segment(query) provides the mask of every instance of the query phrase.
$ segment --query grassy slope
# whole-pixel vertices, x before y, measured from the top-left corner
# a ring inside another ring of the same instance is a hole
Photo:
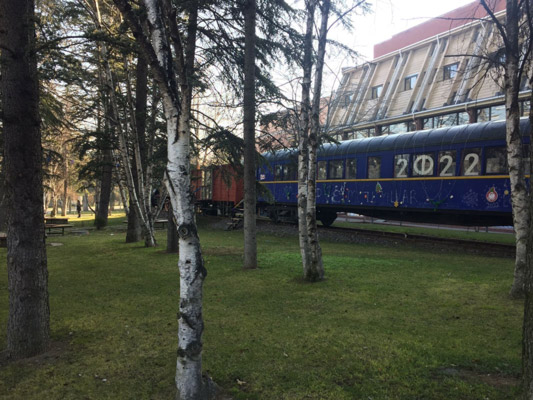
[[[508,300],[506,295],[512,278],[513,260],[451,254],[438,254],[408,249],[323,242],[327,281],[314,285],[302,283],[297,239],[259,235],[260,270],[242,271],[242,232],[224,232],[203,226],[200,232],[209,273],[205,285],[204,367],[219,385],[237,399],[517,399],[517,389],[506,382],[520,371],[521,303]],[[176,350],[178,279],[176,255],[164,254],[165,231],[159,231],[160,248],[146,249],[140,244],[124,244],[124,233],[110,230],[79,236],[51,237],[47,241],[65,243],[60,247],[48,247],[53,340],[58,350],[49,357],[0,367],[0,399],[172,399]],[[0,304],[0,347],[4,347],[7,312],[7,283],[5,271],[5,249],[1,249]]]

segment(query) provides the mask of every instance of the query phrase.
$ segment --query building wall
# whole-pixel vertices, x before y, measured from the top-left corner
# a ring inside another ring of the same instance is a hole
[[[377,58],[368,63],[344,70],[341,86],[334,95],[329,114],[328,131],[336,133],[339,140],[361,136],[401,132],[453,123],[453,118],[442,118],[430,126],[428,121],[435,117],[445,115],[457,116],[455,123],[475,122],[480,110],[503,104],[504,100],[501,84],[503,74],[501,68],[486,61],[487,57],[498,60],[497,52],[503,47],[496,29],[477,1],[471,4],[443,15],[397,35],[385,42],[376,45],[375,52]],[[492,0],[498,18],[503,19],[505,15],[505,0]],[[502,113],[494,111],[493,118],[502,118]],[[522,88],[525,99],[527,86]]]

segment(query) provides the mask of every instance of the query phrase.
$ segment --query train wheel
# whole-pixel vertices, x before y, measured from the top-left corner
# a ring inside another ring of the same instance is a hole
[[[323,225],[327,227],[331,226],[337,217],[337,216],[336,212],[320,212],[318,216],[317,216]]]

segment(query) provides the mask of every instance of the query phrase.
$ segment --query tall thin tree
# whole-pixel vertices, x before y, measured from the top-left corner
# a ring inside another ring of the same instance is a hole
[[[256,0],[245,0],[244,8],[243,12],[245,28],[244,70],[243,117],[244,157],[244,269],[253,269],[257,267],[256,219],[256,181],[255,177],[256,165],[255,161],[256,157],[255,142],[255,113],[256,109],[255,88],[255,50],[256,34],[255,30],[256,26]]]
[[[42,155],[39,110],[39,95],[37,69],[37,57],[35,43],[35,5],[33,0],[2,0],[0,4],[0,58],[3,116],[4,150],[9,214],[8,221],[7,244],[8,248],[7,259],[9,299],[9,313],[7,335],[7,350],[13,358],[23,358],[44,352],[49,346],[49,324],[50,314],[48,296],[48,283],[47,260],[44,239],[44,230],[42,170]]]

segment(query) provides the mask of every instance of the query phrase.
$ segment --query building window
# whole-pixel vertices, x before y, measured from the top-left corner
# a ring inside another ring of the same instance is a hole
[[[498,106],[494,106],[490,107],[490,120],[493,121],[500,120],[504,120],[506,117],[506,110],[505,105],[502,105]]]
[[[375,99],[379,98],[382,92],[383,86],[384,85],[379,85],[371,88],[371,99]]]
[[[458,70],[459,63],[453,63],[455,64],[445,65],[443,68],[443,79],[446,80],[455,78],[457,74]]]
[[[458,115],[458,125],[462,125],[467,124],[470,122],[470,117],[468,113],[469,112],[459,112]]]
[[[480,109],[477,112],[477,121],[480,122],[492,121],[501,120],[505,119],[506,116],[505,105],[498,106],[494,106],[486,108]]]
[[[404,80],[404,90],[412,90],[414,87],[416,83],[417,79],[417,75],[413,75],[406,77]]]
[[[343,107],[347,107],[352,103],[353,93],[349,93],[351,94],[346,94],[344,97],[344,103]]]
[[[389,134],[395,134],[404,133],[408,131],[408,128],[407,123],[397,123],[399,124],[395,124],[389,125]]]

